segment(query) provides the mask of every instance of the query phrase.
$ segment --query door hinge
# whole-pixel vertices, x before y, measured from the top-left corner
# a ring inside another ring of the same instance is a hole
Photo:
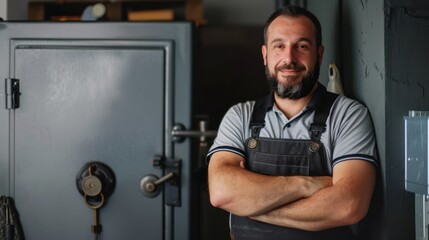
[[[21,96],[20,89],[20,84],[19,79],[10,78],[6,78],[8,79],[5,79],[5,87],[6,105],[6,109],[15,109],[19,108],[20,102],[20,94]]]

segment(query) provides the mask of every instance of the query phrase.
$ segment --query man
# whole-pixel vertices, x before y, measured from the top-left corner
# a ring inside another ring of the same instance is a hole
[[[313,14],[302,8],[290,6],[277,11],[268,19],[264,31],[265,42],[261,49],[269,85],[273,91],[270,95],[257,101],[252,101],[235,105],[227,112],[222,121],[216,139],[208,154],[209,164],[209,184],[210,200],[213,206],[221,208],[231,213],[230,221],[231,237],[236,240],[247,239],[328,240],[339,239],[350,240],[355,238],[349,226],[358,223],[367,213],[375,184],[376,168],[376,148],[372,124],[367,108],[356,101],[329,93],[317,80],[324,50],[322,43],[320,23]]]

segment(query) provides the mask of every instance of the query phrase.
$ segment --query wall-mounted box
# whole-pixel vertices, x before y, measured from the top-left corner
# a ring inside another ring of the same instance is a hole
[[[429,169],[428,158],[429,153],[428,148],[429,138],[428,134],[429,124],[429,111],[410,111],[409,116],[405,117],[404,116],[405,132],[405,189],[408,191],[425,195],[429,194]]]

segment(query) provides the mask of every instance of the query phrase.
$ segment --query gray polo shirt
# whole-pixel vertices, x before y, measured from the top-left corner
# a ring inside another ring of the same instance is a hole
[[[361,160],[370,162],[377,165],[376,156],[377,156],[375,139],[372,121],[368,109],[360,103],[341,95],[336,100],[333,105],[326,123],[326,128],[321,137],[321,141],[325,147],[330,174],[332,174],[332,167],[339,162],[350,160]],[[228,151],[239,155],[245,158],[245,141],[252,135],[249,126],[255,100],[234,105],[226,113],[219,127],[217,136],[207,155],[208,160],[213,153],[220,151]],[[297,115],[289,120],[277,107],[275,103],[268,111],[265,116],[265,127],[261,129],[260,137],[291,139],[310,139],[310,133],[309,128],[312,122],[314,115],[314,106],[318,96],[327,89],[319,83],[319,86],[314,96],[307,106]]]

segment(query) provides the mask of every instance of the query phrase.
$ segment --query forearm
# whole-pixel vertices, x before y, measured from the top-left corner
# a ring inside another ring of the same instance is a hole
[[[311,196],[280,207],[264,214],[258,216],[254,216],[253,219],[276,225],[295,228],[312,231],[315,231],[342,226],[352,225],[360,221],[366,214],[370,203],[375,181],[375,174],[373,166],[361,161],[356,161],[353,163],[342,164],[341,177],[334,178],[333,186],[322,189]],[[345,172],[349,173],[350,177],[344,177]],[[354,173],[350,173],[353,169]]]
[[[209,181],[210,201],[215,206],[237,215],[244,216],[258,215],[276,208],[283,205],[311,195],[315,192],[329,184],[331,181],[329,177],[317,179],[317,178],[297,176],[292,177],[278,176],[268,176],[254,173],[240,167],[240,161],[236,160],[228,160],[228,157],[236,157],[233,155],[221,153],[213,157],[209,165]]]
[[[253,219],[275,225],[300,229],[311,231],[317,231],[330,228],[352,224],[353,220],[343,217],[348,214],[344,211],[351,209],[342,205],[342,199],[337,199],[332,197],[328,197],[333,191],[332,187],[321,190],[310,197],[301,199],[292,203],[284,205],[278,208],[260,215],[252,217]],[[349,222],[344,220],[351,220]]]
[[[303,184],[299,184],[300,179],[287,179],[283,177],[275,177],[256,174],[240,168],[234,167],[227,167],[222,170],[222,175],[213,176],[209,176],[209,186],[211,203],[215,206],[237,215],[243,216],[256,215],[271,210],[280,206],[296,200],[305,196],[305,189],[300,187]]]

